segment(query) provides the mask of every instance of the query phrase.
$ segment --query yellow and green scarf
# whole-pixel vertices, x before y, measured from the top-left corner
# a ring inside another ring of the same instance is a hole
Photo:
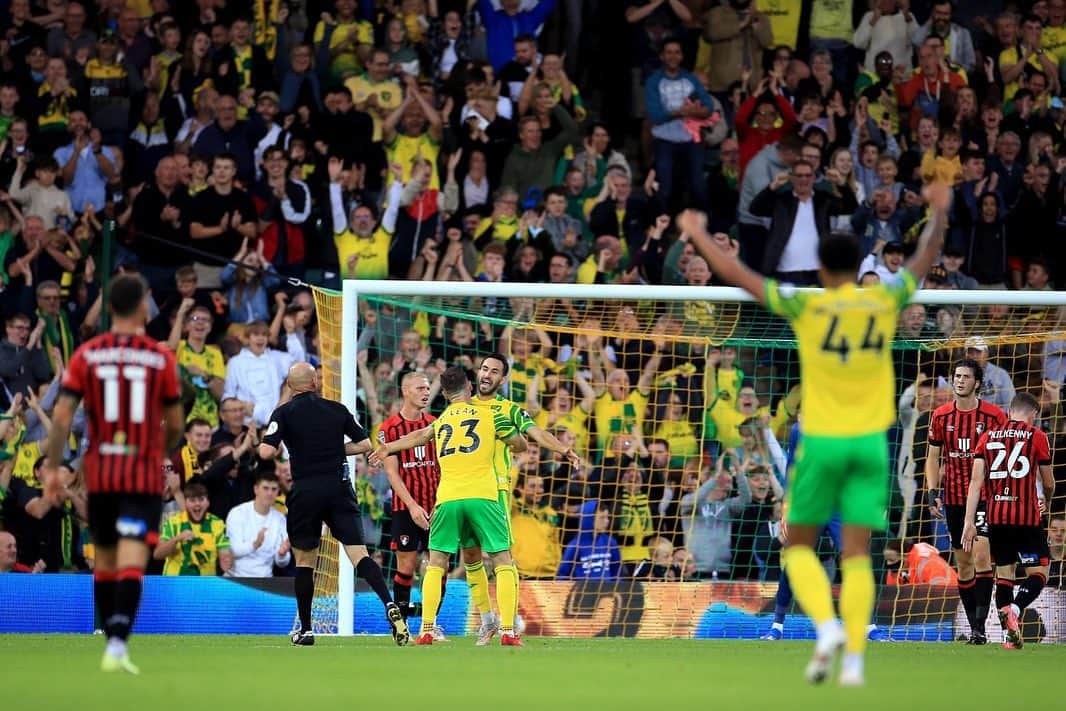
[[[57,364],[52,362],[51,348],[56,347],[60,349],[65,364],[69,361],[74,349],[74,341],[68,317],[64,312],[60,311],[56,317],[50,317],[38,309],[36,313],[37,317],[43,320],[45,325],[42,345],[53,374],[57,368]]]

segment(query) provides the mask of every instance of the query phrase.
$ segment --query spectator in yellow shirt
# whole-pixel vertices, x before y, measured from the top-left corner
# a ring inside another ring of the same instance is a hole
[[[962,140],[958,128],[948,127],[941,131],[936,151],[927,151],[923,156],[920,170],[923,183],[927,184],[938,182],[953,186],[962,180],[962,167],[959,155]]]
[[[578,371],[573,378],[573,386],[581,392],[582,399],[575,403],[571,385],[567,383],[560,383],[546,401],[546,407],[541,405],[541,384],[544,378],[539,373],[534,376],[527,392],[527,407],[537,426],[545,430],[562,429],[569,431],[575,436],[575,451],[583,458],[587,455],[589,441],[588,418],[593,410],[595,399],[595,392],[582,374]]]
[[[520,574],[527,579],[553,579],[562,555],[560,520],[558,513],[545,501],[544,478],[534,474],[523,474],[520,480],[517,496],[512,507],[511,530],[514,541],[512,549]]]
[[[356,109],[370,114],[374,124],[373,141],[378,142],[382,141],[382,129],[384,121],[392,111],[399,107],[403,101],[403,88],[390,78],[389,54],[386,50],[376,49],[370,52],[366,72],[349,78],[344,83],[351,93]]]
[[[324,14],[322,19],[314,27],[313,42],[317,49],[326,39],[327,30],[331,30],[328,41],[329,71],[333,80],[343,80],[361,71],[366,64],[373,41],[373,27],[370,22],[358,19],[356,15],[356,0],[335,0],[335,15]]]
[[[635,389],[631,385],[628,372],[623,369],[613,369],[604,377],[604,365],[609,362],[601,352],[590,351],[589,363],[594,390],[597,398],[594,409],[598,452],[603,450],[611,436],[621,433],[629,433],[640,442],[649,397],[656,376],[662,363],[664,342],[655,341],[653,354],[646,361]]]
[[[209,503],[207,489],[203,484],[194,481],[184,484],[184,511],[173,515],[164,522],[159,541],[153,553],[154,560],[165,560],[163,574],[169,576],[213,576],[230,569],[233,560],[224,520],[208,512]]]

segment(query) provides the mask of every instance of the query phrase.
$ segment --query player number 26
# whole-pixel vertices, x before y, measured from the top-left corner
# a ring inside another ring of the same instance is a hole
[[[441,442],[441,448],[438,456],[443,457],[451,455],[457,452],[464,454],[471,453],[478,449],[481,443],[481,438],[475,431],[478,424],[478,420],[464,420],[459,423],[464,430],[464,438],[470,440],[470,444],[461,444],[458,448],[450,446],[454,431],[450,424],[444,424],[440,426]]]
[[[994,452],[995,456],[990,468],[989,478],[994,480],[1007,478],[1008,474],[1013,478],[1019,479],[1025,477],[1030,472],[1031,466],[1029,458],[1021,453],[1026,443],[1017,441],[1008,456],[1005,443],[999,442],[987,442],[986,449],[990,452]],[[1004,460],[1006,460],[1006,467],[1004,468]]]

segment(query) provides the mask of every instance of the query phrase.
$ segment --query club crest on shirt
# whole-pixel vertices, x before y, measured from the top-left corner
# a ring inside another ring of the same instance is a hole
[[[977,435],[981,435],[983,432],[985,428],[985,423],[981,422],[977,422],[975,427],[976,433]]]

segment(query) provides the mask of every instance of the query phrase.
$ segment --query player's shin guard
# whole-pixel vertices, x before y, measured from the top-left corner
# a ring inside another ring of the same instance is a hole
[[[471,564],[465,564],[466,575],[471,597],[482,616],[492,613],[492,607],[489,592],[487,575],[482,561]]]
[[[436,617],[438,613],[441,601],[442,581],[445,575],[445,568],[433,566],[427,566],[422,582],[422,632],[430,632],[435,625]]]
[[[393,599],[406,619],[409,612],[411,595],[411,588],[413,580],[413,576],[397,572],[393,576]]]
[[[996,608],[999,609],[1010,606],[1014,601],[1014,579],[997,579],[995,594],[995,600]]]
[[[513,633],[518,604],[518,574],[514,564],[495,567],[495,571],[497,583],[496,588],[497,605],[499,609],[501,621],[501,631],[505,634]]]
[[[114,613],[116,600],[117,573],[113,571],[104,571],[96,570],[94,574],[94,600],[99,622],[100,629],[105,629],[108,621]]]
[[[141,598],[143,578],[143,571],[138,568],[126,568],[117,573],[115,585],[114,609],[108,620],[106,630],[109,638],[115,638],[124,641],[128,638],[134,622]]]
[[[787,548],[782,555],[786,571],[795,598],[804,612],[816,626],[834,620],[832,592],[828,578],[817,556],[811,547],[794,545]]]
[[[1041,573],[1034,573],[1029,575],[1025,581],[1020,585],[1017,593],[1013,601],[1021,611],[1023,610],[1035,601],[1039,596],[1047,582],[1046,576]]]
[[[974,631],[984,634],[986,630],[986,623],[995,585],[995,575],[993,570],[977,571],[973,589],[974,601],[974,618],[971,622],[971,626]]]
[[[867,641],[867,629],[872,616],[875,600],[875,583],[870,556],[859,556],[842,560],[842,584],[840,596],[840,610],[847,637],[846,649],[849,654],[863,654]]]
[[[958,595],[963,606],[966,617],[971,629],[975,629],[975,578],[966,579],[966,580],[959,578],[957,586]]]
[[[374,560],[368,556],[361,559],[356,567],[358,575],[363,578],[377,595],[383,604],[386,605],[392,601],[388,588],[380,567]]]
[[[314,588],[313,568],[298,566],[295,570],[294,586],[300,622],[302,631],[308,632],[312,630],[312,622],[311,618]]]

